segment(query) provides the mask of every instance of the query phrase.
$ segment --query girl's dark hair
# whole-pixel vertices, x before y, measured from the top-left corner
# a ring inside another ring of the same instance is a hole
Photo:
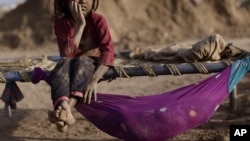
[[[92,10],[95,11],[98,9],[99,5],[99,0],[93,0],[93,3]]]
[[[70,10],[68,6],[68,0],[54,0],[54,16],[56,19],[62,17],[64,15],[70,15],[71,17],[71,13]],[[96,11],[98,8],[99,4],[99,0],[93,0],[93,2],[92,11]]]

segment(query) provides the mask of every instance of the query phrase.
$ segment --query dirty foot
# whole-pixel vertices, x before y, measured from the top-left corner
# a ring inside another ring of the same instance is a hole
[[[56,124],[57,128],[58,131],[61,132],[66,132],[68,127],[68,125],[64,122],[60,120],[56,117],[56,115],[55,111],[48,111],[48,118],[49,120],[52,124]]]
[[[63,101],[62,100],[61,104],[60,104],[55,112],[55,114],[56,118],[60,120],[61,121],[65,122],[67,125],[71,125],[75,123],[75,120],[71,112],[71,109],[68,103],[69,102]]]
[[[64,123],[66,122],[60,121],[56,123],[57,129],[59,132],[66,132],[68,127],[69,126]]]

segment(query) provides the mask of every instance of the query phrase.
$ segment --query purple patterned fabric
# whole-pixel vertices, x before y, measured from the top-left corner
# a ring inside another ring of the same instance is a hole
[[[230,77],[231,66],[223,71],[202,81],[183,87],[164,93],[156,95],[133,97],[124,95],[102,94],[98,94],[98,100],[88,105],[78,102],[75,107],[79,112],[97,127],[103,131],[115,137],[129,141],[164,141],[174,137],[188,130],[196,127],[208,121],[220,105],[225,99],[229,95],[228,88],[229,77]],[[45,80],[49,85],[49,79],[44,79],[44,73],[37,68],[37,73],[34,73],[33,78],[34,82],[39,82],[40,79]],[[37,81],[35,77],[39,78]]]
[[[92,103],[88,105],[78,102],[75,108],[93,124],[103,131],[113,136],[129,141],[164,141],[182,133],[190,129],[198,126],[208,121],[220,105],[225,99],[229,95],[228,90],[228,81],[231,67],[229,67],[221,72],[200,82],[194,84],[179,88],[175,90],[157,95],[134,97],[106,94],[98,94],[98,101]]]

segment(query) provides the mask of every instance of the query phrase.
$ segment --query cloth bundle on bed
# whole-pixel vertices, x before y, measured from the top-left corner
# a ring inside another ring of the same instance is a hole
[[[172,44],[165,46],[150,47],[136,48],[130,52],[127,56],[127,57],[135,59],[141,59],[151,61],[162,61],[166,63],[184,63],[182,62],[189,63],[197,62],[212,61],[217,61],[226,59],[233,60],[241,58],[247,54],[248,54],[248,52],[235,46],[231,43],[226,44],[226,43],[222,36],[218,34],[214,34],[216,35],[211,35],[193,44],[183,44],[185,43]]]

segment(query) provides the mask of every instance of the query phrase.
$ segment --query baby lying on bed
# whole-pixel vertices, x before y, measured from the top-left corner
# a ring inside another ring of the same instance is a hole
[[[129,57],[131,58],[138,59],[142,59],[152,61],[163,61],[167,63],[179,63],[183,62],[190,63],[196,62],[211,61],[216,61],[226,59],[230,59],[230,60],[239,58],[246,55],[248,53],[247,52],[243,50],[233,46],[232,44],[226,44],[226,43],[222,36],[218,34],[216,34],[208,37],[192,45],[188,44],[174,44],[157,48],[137,48],[129,53]]]

